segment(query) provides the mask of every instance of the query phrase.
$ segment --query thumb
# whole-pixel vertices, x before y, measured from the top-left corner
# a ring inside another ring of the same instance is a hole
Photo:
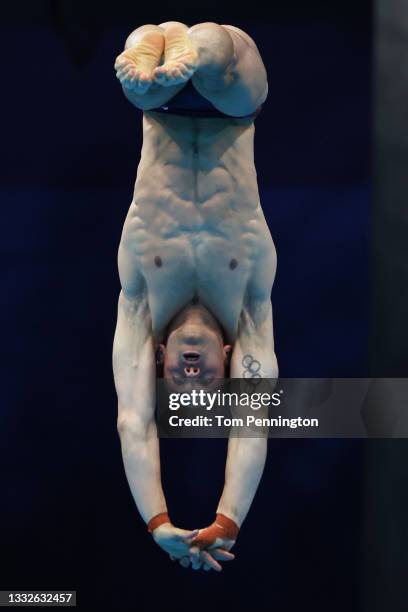
[[[197,529],[189,531],[180,529],[178,533],[177,534],[178,538],[183,541],[191,539],[197,536],[199,532],[199,530]]]

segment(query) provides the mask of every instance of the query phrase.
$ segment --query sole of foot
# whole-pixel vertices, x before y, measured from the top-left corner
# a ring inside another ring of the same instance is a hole
[[[154,75],[154,71],[159,64],[164,50],[164,34],[156,31],[151,31],[145,33],[135,45],[121,53],[117,58],[115,64],[116,75],[118,79],[123,87],[140,95],[147,92],[155,80]]]
[[[187,30],[176,25],[167,29],[165,35],[164,63],[154,69],[153,74],[154,81],[162,86],[168,86],[181,84],[186,82],[191,78],[198,67],[198,54],[188,36]]]

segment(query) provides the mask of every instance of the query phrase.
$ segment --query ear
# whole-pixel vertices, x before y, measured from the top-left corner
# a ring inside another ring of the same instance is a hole
[[[163,364],[166,351],[166,346],[163,344],[159,344],[156,349],[156,355],[155,353],[156,359],[156,363],[159,365]]]

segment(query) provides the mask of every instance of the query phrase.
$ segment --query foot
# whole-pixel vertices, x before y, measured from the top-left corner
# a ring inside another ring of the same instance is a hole
[[[115,64],[116,75],[124,88],[132,91],[140,95],[146,93],[154,82],[153,72],[160,62],[164,48],[164,33],[153,30],[145,32],[136,44],[123,52],[117,57]]]
[[[177,25],[172,25],[167,28],[165,32],[165,42],[164,63],[160,66],[156,67],[153,72],[154,81],[161,86],[168,86],[181,84],[187,82],[198,68],[198,54],[193,44],[189,38],[187,28]]]

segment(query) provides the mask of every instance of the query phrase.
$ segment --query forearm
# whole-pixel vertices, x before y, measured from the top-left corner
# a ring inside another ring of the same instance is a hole
[[[119,423],[118,427],[120,436],[124,466],[129,486],[137,507],[144,521],[148,523],[151,518],[159,514],[167,511],[166,503],[161,484],[159,443],[157,436],[156,426],[154,421],[143,431],[128,423]]]
[[[267,438],[229,438],[228,453],[226,465],[224,489],[218,506],[217,511],[231,519],[240,527],[244,520],[249,510],[258,487],[264,468],[267,451]]]

